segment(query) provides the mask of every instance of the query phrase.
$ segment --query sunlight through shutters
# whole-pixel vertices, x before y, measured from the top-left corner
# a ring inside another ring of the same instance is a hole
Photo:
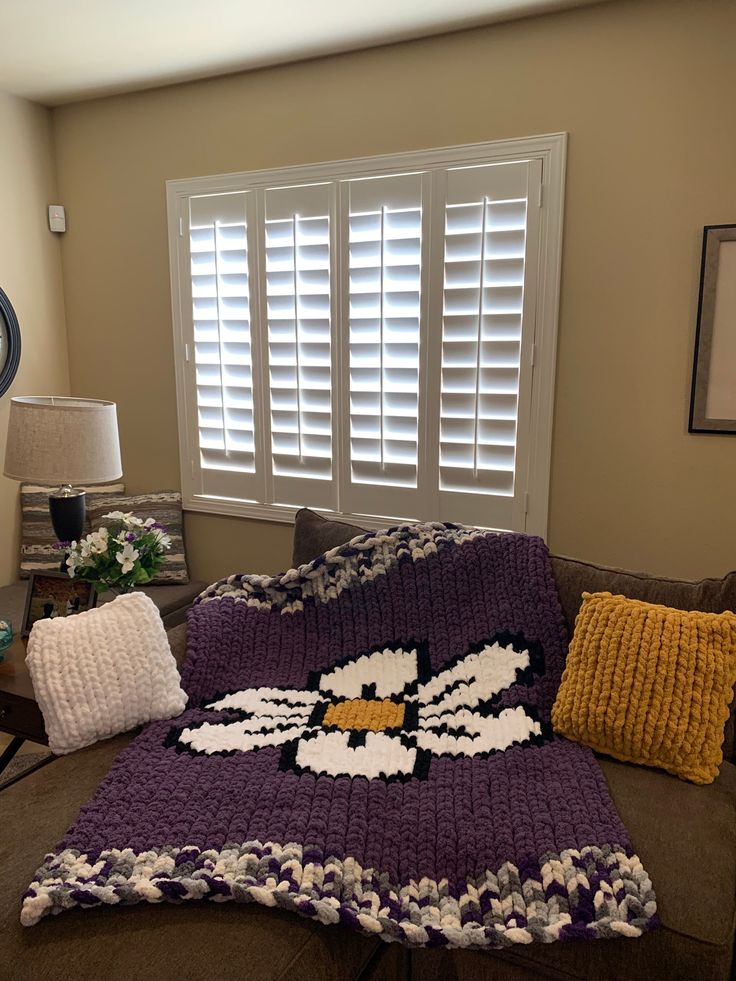
[[[271,457],[275,501],[331,507],[334,496],[330,487],[306,486],[305,481],[331,482],[333,474],[331,263],[331,212],[332,184],[267,189],[265,193],[265,257]]]
[[[348,499],[356,510],[370,510],[369,498],[359,485],[384,488],[383,498],[390,513],[402,513],[405,506],[394,488],[418,489],[422,264],[422,174],[407,174],[347,182],[344,195],[348,241],[347,305],[348,313],[348,388],[349,476]]]

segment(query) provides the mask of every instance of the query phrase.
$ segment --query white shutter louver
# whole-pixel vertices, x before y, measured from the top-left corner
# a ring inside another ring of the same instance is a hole
[[[265,191],[265,264],[269,377],[271,457],[275,503],[334,507],[332,414],[331,214],[334,191],[332,183],[269,189]]]
[[[262,491],[261,476],[256,477],[256,459],[247,208],[249,192],[192,196],[189,206],[189,232],[192,315],[193,365],[195,375],[199,470],[203,494],[239,497],[252,495],[255,500]]]
[[[442,511],[461,516],[461,520],[497,527],[510,527],[517,488],[515,479],[521,372],[529,177],[529,162],[459,169],[448,171],[445,209],[441,371],[439,488],[444,501]]]
[[[345,492],[348,509],[361,513],[376,513],[376,486],[381,488],[382,511],[397,515],[417,515],[420,395],[423,192],[422,173],[345,181],[343,187],[343,213],[348,235],[346,299],[348,327],[348,410],[347,415],[349,482]]]

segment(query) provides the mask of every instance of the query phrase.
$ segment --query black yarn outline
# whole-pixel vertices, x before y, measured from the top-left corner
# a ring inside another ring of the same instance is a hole
[[[467,754],[437,753],[417,747],[408,734],[416,731],[418,724],[418,703],[404,702],[403,698],[416,694],[419,682],[425,684],[433,677],[428,641],[412,640],[378,644],[357,655],[347,656],[331,666],[329,670],[346,666],[365,656],[387,650],[416,650],[418,679],[405,686],[402,695],[391,696],[390,701],[407,706],[402,727],[381,730],[417,752],[415,765],[411,774],[382,774],[375,778],[345,774],[332,775],[301,767],[296,762],[297,747],[301,739],[310,739],[314,733],[308,732],[283,744],[278,766],[279,771],[336,778],[397,780],[426,779],[432,758],[460,758]],[[517,653],[529,653],[529,666],[515,669],[515,678],[506,688],[479,703],[473,711],[486,718],[499,716],[507,708],[517,706],[500,706],[503,696],[514,686],[532,687],[535,679],[543,675],[545,666],[543,649],[540,641],[527,641],[522,634],[501,631],[489,639],[474,642],[464,651],[443,664],[439,671],[450,670],[471,654],[478,654],[488,646],[510,647]],[[494,749],[474,754],[469,759],[486,759],[515,747],[541,746],[553,737],[552,723],[542,720],[536,706],[523,704],[525,714],[540,726],[541,732],[532,734],[522,740],[515,740],[503,749]],[[208,719],[185,726],[171,728],[164,741],[166,748],[174,747],[177,753],[185,752],[194,757],[230,756],[247,751],[237,749],[208,752],[195,750],[179,741],[184,729],[194,730],[211,723]],[[340,726],[323,726],[323,720],[329,706],[346,701],[344,697],[325,692],[313,708],[306,725],[310,731],[318,727],[325,732],[346,732]],[[243,721],[254,717],[254,713],[235,708],[209,709],[210,704],[236,693],[230,690],[202,700],[201,709],[234,716],[237,721]],[[308,676],[306,691],[318,691],[318,682],[324,671],[311,671]],[[367,730],[350,730],[348,745],[353,748],[351,738],[359,745],[364,744]],[[462,678],[445,688],[435,698],[440,699],[463,683]],[[291,728],[281,724],[260,730],[261,734]],[[454,730],[444,723],[435,730],[443,734]],[[273,699],[275,704],[295,704],[285,699]],[[259,686],[274,689],[278,686]]]
[[[416,758],[413,770],[409,773],[392,774],[388,775],[381,773],[374,778],[361,774],[353,776],[347,773],[329,774],[324,771],[317,771],[311,767],[302,767],[297,764],[296,757],[299,743],[314,737],[315,733],[309,733],[284,743],[278,767],[281,772],[292,772],[299,776],[308,774],[317,778],[324,777],[355,780],[362,779],[369,781],[379,779],[388,783],[395,781],[403,783],[411,779],[427,780],[432,759],[459,759],[486,760],[516,747],[525,748],[534,746],[539,747],[550,741],[553,735],[552,723],[541,720],[536,706],[524,706],[525,714],[540,726],[540,733],[534,733],[521,740],[515,740],[503,749],[494,749],[476,753],[471,756],[461,753],[437,753],[418,747],[403,730],[382,730],[387,734],[396,737],[409,749],[416,749]],[[345,731],[333,726],[319,731]],[[492,715],[497,718],[505,709],[501,708]],[[359,734],[365,737],[366,731],[362,730]]]

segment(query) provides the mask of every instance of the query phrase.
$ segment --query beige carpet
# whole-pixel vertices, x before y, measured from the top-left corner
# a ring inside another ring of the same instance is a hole
[[[47,747],[27,740],[0,775],[0,789],[5,784],[14,779],[37,763],[43,758],[51,755]],[[12,736],[5,733],[0,733],[0,755],[12,741]]]

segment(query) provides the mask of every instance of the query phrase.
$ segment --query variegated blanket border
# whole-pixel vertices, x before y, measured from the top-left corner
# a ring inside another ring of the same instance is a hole
[[[587,847],[545,854],[539,862],[528,861],[521,870],[511,861],[454,891],[446,880],[421,879],[399,888],[373,869],[363,869],[354,859],[315,861],[301,845],[253,842],[227,845],[220,851],[191,847],[154,849],[135,854],[131,848],[106,850],[91,856],[72,849],[48,855],[24,897],[21,920],[24,925],[34,925],[49,911],[56,913],[75,906],[120,905],[198,900],[249,902],[291,910],[325,924],[343,923],[368,934],[414,946],[434,945],[463,948],[505,947],[514,944],[577,938],[636,937],[656,925],[656,904],[651,883],[637,856],[618,846]],[[589,923],[582,924],[571,913],[584,904],[595,912]]]
[[[361,581],[368,581],[384,575],[405,557],[415,561],[425,559],[447,545],[467,542],[489,535],[488,530],[437,522],[397,526],[377,533],[369,532],[325,553],[306,565],[273,576],[236,574],[220,580],[202,592],[194,602],[201,603],[227,598],[259,608],[280,608],[282,613],[291,613],[303,609],[305,601],[325,603],[335,599],[344,590]]]

